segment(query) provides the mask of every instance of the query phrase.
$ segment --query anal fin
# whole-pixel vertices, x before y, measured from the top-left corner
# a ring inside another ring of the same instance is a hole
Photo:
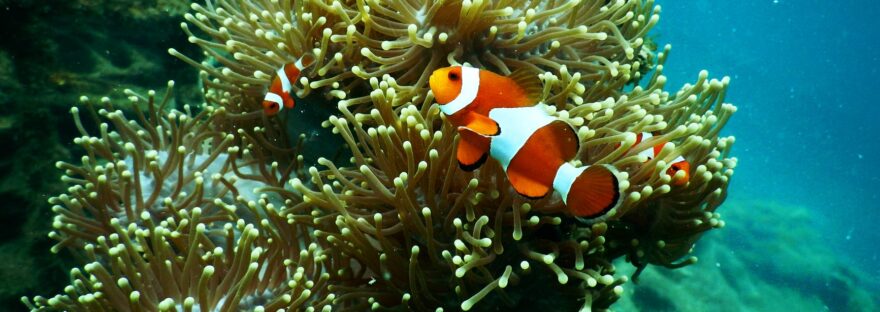
[[[545,197],[546,195],[550,193],[552,184],[541,180],[529,174],[515,170],[508,169],[507,174],[510,183],[516,192],[522,196],[532,199],[537,199]]]

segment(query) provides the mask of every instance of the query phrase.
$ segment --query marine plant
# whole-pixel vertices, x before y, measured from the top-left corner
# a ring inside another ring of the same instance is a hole
[[[671,47],[656,48],[647,33],[659,21],[660,6],[649,0],[353,1],[210,0],[193,6],[182,27],[191,42],[201,47],[205,57],[187,56],[172,48],[169,53],[199,69],[206,103],[180,106],[173,101],[173,81],[164,94],[125,92],[127,99],[84,98],[70,110],[81,136],[74,141],[86,152],[79,163],[58,162],[69,191],[50,199],[55,215],[51,237],[59,241],[51,250],[72,249],[86,264],[70,271],[71,285],[53,297],[22,298],[31,310],[270,310],[488,310],[496,306],[527,308],[552,304],[560,310],[606,310],[620,297],[629,278],[618,273],[612,262],[621,256],[640,270],[651,264],[675,269],[696,262],[689,252],[704,231],[725,226],[716,210],[722,204],[737,160],[728,154],[735,138],[719,135],[736,108],[723,102],[729,79],[710,79],[705,71],[675,93],[666,92],[663,66]],[[582,145],[575,162],[612,165],[618,169],[623,203],[602,220],[587,223],[569,215],[558,196],[530,200],[513,192],[500,166],[492,162],[471,173],[459,169],[455,159],[456,132],[441,115],[426,81],[435,68],[463,63],[505,74],[528,70],[542,82],[541,102],[550,105],[553,115],[575,126]],[[316,61],[296,83],[297,96],[309,100],[300,104],[330,114],[320,125],[340,139],[345,152],[308,159],[304,151],[322,144],[308,133],[295,133],[304,115],[295,109],[273,117],[263,115],[259,104],[275,69],[310,52]],[[665,168],[680,155],[694,168],[688,183],[675,186]],[[660,142],[670,142],[651,160],[637,154]],[[653,138],[636,144],[637,133],[658,132]]]

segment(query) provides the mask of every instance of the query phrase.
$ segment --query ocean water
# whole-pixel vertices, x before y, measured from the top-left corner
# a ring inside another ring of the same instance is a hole
[[[880,69],[880,3],[873,1],[769,0],[754,1],[657,1],[664,6],[661,21],[655,30],[660,43],[671,43],[673,48],[665,70],[670,87],[693,81],[698,70],[707,69],[712,77],[731,76],[731,86],[726,100],[740,108],[723,132],[737,137],[734,153],[740,160],[730,188],[730,197],[721,212],[739,209],[736,222],[751,222],[743,216],[766,222],[759,214],[768,214],[767,209],[779,209],[768,215],[807,214],[808,224],[793,224],[784,218],[763,226],[784,229],[805,227],[819,239],[798,239],[773,241],[770,237],[744,236],[743,240],[767,240],[768,245],[806,244],[823,255],[807,253],[800,255],[806,259],[832,256],[843,265],[856,270],[865,277],[863,286],[877,300],[880,289],[876,277],[880,275],[880,232],[876,229],[880,218],[880,169],[877,165],[880,158],[880,107],[877,94],[880,88],[877,76]],[[825,270],[817,259],[814,266],[801,267],[805,275]],[[749,235],[739,232],[727,233],[723,230],[710,235]],[[732,254],[744,245],[728,245]],[[767,253],[768,261],[775,261],[773,253]]]
[[[738,138],[732,154],[740,159],[727,201],[719,210],[727,222],[727,228],[710,232],[694,248],[701,261],[689,267],[673,271],[650,267],[638,285],[626,284],[627,296],[614,308],[624,311],[775,311],[800,307],[810,311],[868,311],[880,304],[880,233],[877,229],[880,222],[880,103],[878,75],[880,64],[880,2],[860,0],[847,1],[797,0],[724,1],[718,0],[656,0],[663,8],[660,21],[652,32],[658,43],[673,45],[665,69],[668,92],[696,79],[698,71],[706,69],[712,78],[732,77],[727,100],[740,108],[722,133]],[[115,30],[94,20],[97,16],[78,12],[75,18],[60,17],[62,5],[53,4],[39,9],[31,1],[0,3],[8,18],[15,9],[28,10],[26,16],[45,23],[28,28],[10,20],[0,21],[4,28],[0,45],[22,78],[21,87],[3,89],[16,91],[15,96],[57,104],[41,106],[13,106],[1,108],[3,125],[14,110],[33,110],[33,114],[43,114],[68,132],[72,129],[67,111],[79,93],[104,88],[101,81],[122,79],[122,83],[158,88],[170,77],[186,84],[195,84],[193,73],[164,53],[167,48],[189,49],[189,56],[198,53],[178,31],[179,17],[163,18],[153,34],[113,45],[101,40],[105,37],[125,37],[120,32],[135,32],[126,26]],[[18,170],[5,176],[2,188],[4,225],[0,232],[0,280],[1,309],[23,310],[17,298],[23,295],[52,295],[67,283],[64,264],[42,259],[28,265],[30,257],[45,257],[50,244],[45,237],[51,215],[44,209],[37,212],[35,205],[45,205],[45,198],[58,190],[41,190],[35,194],[10,191],[9,181],[18,181]],[[71,36],[105,44],[97,53],[121,54],[135,48],[155,62],[175,64],[143,69],[147,73],[131,82],[119,77],[67,76],[91,67],[75,60],[82,52]],[[55,151],[50,155],[35,155],[34,166],[51,167],[56,159],[77,159],[69,153]],[[20,72],[26,67],[45,72],[52,91],[63,90],[63,95],[47,95],[38,74]],[[44,41],[56,42],[67,59],[53,57],[39,45]],[[73,135],[62,131],[50,137],[68,146]],[[81,29],[52,29],[54,23],[66,24],[85,22]],[[58,172],[47,169],[49,178],[29,179],[36,189],[43,180],[55,180]],[[29,66],[42,58],[49,58],[54,69]],[[12,145],[19,141],[3,126],[3,142]],[[14,162],[7,161],[23,150],[14,149],[4,154],[3,169]],[[854,298],[869,297],[873,305],[847,297],[855,290],[863,291]],[[8,226],[20,219],[28,221],[24,230]],[[6,287],[18,281],[26,291]],[[24,277],[6,273],[18,270],[31,275]],[[64,83],[65,78],[83,83],[73,86]],[[11,94],[0,94],[0,102],[6,103]],[[118,94],[122,87],[108,87]],[[177,66],[175,73],[163,69]],[[13,83],[0,79],[3,87]],[[20,135],[34,134],[26,129]]]
[[[751,199],[779,202],[808,208],[818,221],[815,230],[823,236],[826,244],[874,276],[880,275],[880,232],[876,229],[880,218],[880,191],[876,188],[880,180],[880,140],[876,135],[880,130],[880,105],[878,101],[880,61],[880,3],[873,1],[770,0],[764,1],[661,1],[664,13],[657,31],[661,41],[674,44],[667,68],[671,87],[693,80],[693,74],[701,69],[708,69],[711,75],[727,75],[733,78],[727,100],[739,106],[739,111],[725,129],[726,133],[735,134],[737,138],[735,153],[741,160],[731,187],[732,200]],[[761,214],[760,209],[748,213]]]

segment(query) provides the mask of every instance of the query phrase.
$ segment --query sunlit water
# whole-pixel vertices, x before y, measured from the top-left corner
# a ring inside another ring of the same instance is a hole
[[[877,76],[880,65],[880,23],[877,18],[880,8],[880,2],[870,1],[777,0],[747,1],[701,1],[659,1],[663,6],[663,14],[657,30],[659,42],[674,44],[666,68],[670,88],[694,81],[699,70],[707,69],[713,77],[730,76],[732,80],[727,102],[734,103],[740,109],[723,132],[737,137],[734,153],[740,160],[731,188],[731,202],[744,199],[780,202],[808,208],[817,221],[815,228],[843,261],[850,261],[873,276],[879,275],[878,254],[880,207],[877,186],[880,181],[880,138],[880,105],[877,94],[880,89]],[[792,226],[782,223],[767,226]],[[755,210],[748,213],[759,214],[763,211]]]

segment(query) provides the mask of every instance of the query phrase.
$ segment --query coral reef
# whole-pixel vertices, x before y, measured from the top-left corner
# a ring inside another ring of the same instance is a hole
[[[736,108],[723,102],[728,79],[709,79],[706,72],[674,94],[666,92],[663,68],[670,47],[658,51],[646,34],[659,20],[660,7],[649,1],[331,1],[209,1],[193,5],[182,28],[207,56],[201,62],[172,48],[169,52],[200,70],[206,103],[174,107],[172,82],[164,95],[126,90],[127,100],[81,98],[81,105],[70,109],[81,136],[73,139],[86,153],[78,163],[58,162],[68,191],[50,199],[55,218],[50,236],[58,242],[51,250],[73,249],[86,264],[70,272],[72,282],[61,295],[23,299],[31,309],[192,310],[327,310],[334,309],[489,310],[499,306],[535,308],[552,304],[560,310],[607,310],[622,294],[629,277],[619,273],[612,260],[623,257],[640,270],[651,264],[675,268],[696,262],[691,248],[705,231],[725,225],[715,211],[723,201],[737,160],[727,155],[735,139],[718,135]],[[460,171],[455,160],[456,133],[440,113],[426,82],[434,68],[465,63],[505,74],[527,70],[543,82],[541,101],[550,105],[553,114],[575,126],[582,145],[575,162],[611,165],[619,169],[624,203],[599,222],[584,222],[568,215],[558,195],[532,201],[514,193],[499,165],[491,162],[475,172]],[[320,124],[343,142],[344,153],[306,159],[312,134],[293,131],[302,115],[297,108],[278,118],[263,116],[259,102],[274,70],[308,52],[317,59],[296,84],[297,95],[330,116]],[[688,184],[674,187],[666,169],[677,156],[684,156],[694,169]],[[637,154],[661,141],[670,142],[651,160]],[[657,136],[635,145],[637,132],[658,132]],[[209,38],[197,37],[193,25]]]

